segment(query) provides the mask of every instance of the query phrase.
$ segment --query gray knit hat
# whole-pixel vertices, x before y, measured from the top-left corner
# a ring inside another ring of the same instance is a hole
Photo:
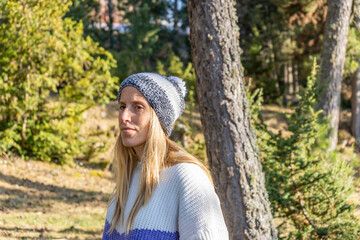
[[[185,102],[184,98],[186,94],[186,89],[185,82],[180,78],[174,76],[166,77],[160,74],[154,73],[139,73],[128,76],[121,84],[118,95],[118,101],[120,101],[121,91],[127,86],[131,86],[137,88],[144,96],[148,101],[155,112],[167,136],[170,136],[173,124],[185,109]]]

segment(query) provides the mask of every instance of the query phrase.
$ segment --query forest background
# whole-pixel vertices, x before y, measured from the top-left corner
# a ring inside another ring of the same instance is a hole
[[[48,238],[100,238],[104,219],[104,211],[113,186],[110,173],[111,151],[116,135],[116,101],[117,87],[124,78],[132,73],[147,71],[179,76],[187,82],[187,109],[176,125],[172,138],[181,144],[190,152],[206,162],[206,150],[197,105],[196,80],[190,52],[188,15],[185,1],[140,0],[136,1],[107,1],[81,0],[67,1],[23,0],[19,1],[1,1],[0,28],[0,152],[1,156],[0,195],[0,234],[9,239],[33,237]],[[357,108],[356,101],[350,97],[358,95],[353,84],[357,80],[360,56],[358,18],[354,9],[351,17],[342,86],[340,123],[336,150],[329,151],[329,121],[317,111],[318,92],[317,85],[324,27],[327,11],[327,1],[301,0],[284,1],[280,0],[263,1],[237,0],[236,5],[240,32],[241,62],[252,110],[253,123],[257,133],[271,206],[280,239],[356,239],[359,233],[359,174],[358,137],[353,130],[358,121],[352,120],[351,110]]]

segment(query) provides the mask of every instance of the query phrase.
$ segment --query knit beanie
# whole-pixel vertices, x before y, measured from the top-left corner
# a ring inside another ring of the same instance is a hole
[[[186,89],[185,82],[180,78],[173,76],[168,77],[155,73],[139,73],[128,76],[121,84],[118,95],[118,101],[120,101],[121,91],[127,86],[131,86],[137,88],[147,100],[156,113],[159,120],[166,135],[170,136],[172,130],[172,126],[185,109],[185,101]]]

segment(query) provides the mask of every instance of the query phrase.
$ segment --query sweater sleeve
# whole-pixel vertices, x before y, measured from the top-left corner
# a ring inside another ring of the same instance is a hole
[[[198,166],[194,164],[184,163],[179,167],[180,183],[179,210],[179,217],[178,221],[179,227],[180,240],[228,240],[228,232],[224,220],[219,199],[210,181],[204,171]]]

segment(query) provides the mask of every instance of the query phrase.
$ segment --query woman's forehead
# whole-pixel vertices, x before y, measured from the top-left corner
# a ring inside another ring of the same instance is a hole
[[[136,88],[131,86],[127,86],[122,90],[120,98],[120,102],[127,101],[143,101],[147,102],[147,100],[140,91]]]

